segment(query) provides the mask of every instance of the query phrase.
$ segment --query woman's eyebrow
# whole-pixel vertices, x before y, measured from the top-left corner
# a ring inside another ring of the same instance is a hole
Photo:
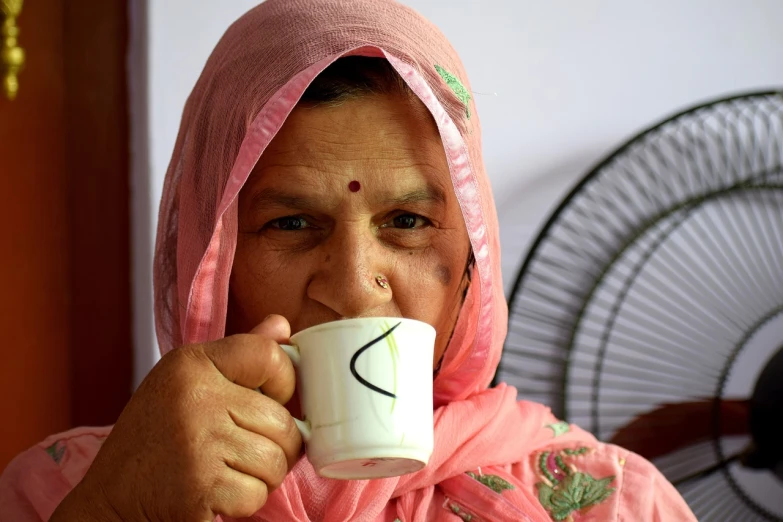
[[[402,194],[388,197],[383,202],[388,205],[402,205],[425,202],[432,202],[440,204],[446,204],[446,196],[444,191],[437,187],[429,185],[427,187]]]
[[[315,209],[318,205],[317,198],[306,197],[289,193],[274,187],[267,187],[257,192],[253,197],[251,201],[251,207],[255,210],[262,210],[271,206],[297,208],[302,209]]]
[[[293,194],[275,187],[266,187],[255,193],[251,200],[251,209],[256,210],[262,210],[272,207],[279,207],[294,208],[306,210],[312,210],[323,207],[323,200],[319,198]],[[442,205],[446,203],[446,196],[444,191],[432,185],[423,188],[414,190],[398,195],[385,194],[382,198],[383,205],[396,206],[418,203],[434,203]]]

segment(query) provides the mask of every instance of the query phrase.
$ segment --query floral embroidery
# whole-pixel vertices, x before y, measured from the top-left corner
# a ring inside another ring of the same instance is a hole
[[[452,512],[459,516],[464,522],[469,522],[473,519],[473,515],[466,512],[462,510],[459,506],[455,504],[451,504],[449,507],[451,508]]]
[[[45,449],[45,450],[55,462],[55,463],[59,464],[61,461],[64,455],[66,447],[62,441],[57,441],[54,443]]]
[[[543,480],[536,484],[540,502],[549,513],[553,520],[558,521],[571,520],[572,514],[594,506],[606,500],[616,490],[609,485],[615,480],[614,475],[597,480],[589,474],[578,471],[573,464],[566,464],[564,457],[578,457],[590,452],[589,448],[581,447],[574,449],[565,449],[558,452],[545,451],[538,457],[538,464]]]
[[[472,472],[467,472],[467,475],[493,490],[496,493],[500,494],[505,490],[512,490],[515,488],[511,483],[496,475],[477,475]]]
[[[469,103],[472,97],[469,91],[464,86],[459,79],[440,66],[435,64],[435,68],[439,74],[461,102],[462,102],[466,110],[466,116],[469,120],[471,116],[469,105]]]
[[[559,422],[547,425],[546,427],[552,430],[555,438],[560,436],[570,431],[570,424],[564,421],[559,421]]]

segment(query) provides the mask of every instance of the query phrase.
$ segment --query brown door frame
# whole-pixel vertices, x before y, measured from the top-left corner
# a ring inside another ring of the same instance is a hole
[[[70,268],[69,275],[70,301],[69,309],[72,401],[71,422],[72,426],[113,424],[130,396],[133,364],[131,283],[129,159],[129,117],[127,61],[129,29],[127,0],[63,0],[64,26],[65,79],[66,174],[68,179]]]
[[[130,396],[132,366],[129,189],[129,129],[126,62],[128,43],[128,0],[32,0],[24,2],[17,23],[19,30],[18,44],[25,50],[26,62],[18,77],[20,89],[12,102],[0,94],[0,192],[4,240],[0,252],[0,322],[3,338],[0,350],[0,413],[5,423],[0,428],[0,473],[13,456],[50,435],[78,425],[112,425]]]

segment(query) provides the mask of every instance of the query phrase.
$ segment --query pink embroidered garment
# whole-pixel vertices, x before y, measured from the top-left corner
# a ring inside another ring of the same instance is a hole
[[[617,447],[597,442],[589,433],[559,421],[543,405],[516,401],[516,390],[504,385],[488,390],[505,338],[507,311],[501,282],[498,225],[491,190],[482,160],[480,126],[464,68],[448,41],[436,28],[412,10],[390,0],[268,0],[236,21],[217,45],[186,105],[162,197],[155,260],[157,334],[163,354],[179,345],[218,339],[224,335],[229,279],[236,243],[238,194],[257,161],[313,78],[336,59],[350,54],[386,58],[430,111],[437,124],[476,260],[473,280],[434,386],[435,450],[426,469],[403,477],[369,481],[339,481],[319,478],[304,456],[252,520],[261,521],[482,521],[690,521],[695,519],[675,489],[644,459]],[[0,478],[0,511],[4,519],[20,522],[47,520],[57,505],[84,475],[111,428],[80,428],[45,440],[15,459]]]

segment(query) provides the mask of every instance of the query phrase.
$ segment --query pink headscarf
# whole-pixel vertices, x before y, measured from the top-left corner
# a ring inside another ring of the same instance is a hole
[[[427,520],[542,521],[577,516],[579,520],[694,520],[674,489],[646,461],[619,448],[598,443],[590,434],[556,420],[542,405],[516,401],[517,391],[504,385],[487,389],[500,357],[506,330],[507,310],[502,287],[498,225],[490,186],[482,161],[480,127],[465,70],[446,38],[419,14],[391,0],[269,0],[235,21],[217,45],[187,102],[163,192],[155,257],[155,297],[158,340],[163,353],[183,344],[209,341],[224,337],[230,276],[237,239],[237,197],[256,163],[312,80],[332,62],[348,55],[385,57],[432,114],[438,128],[475,257],[473,278],[434,386],[435,449],[427,468],[408,476],[368,481],[342,481],[319,478],[306,458],[302,458],[251,521],[349,521],[419,522]],[[0,511],[19,521],[47,520],[58,503],[82,478],[110,429],[78,429],[51,437],[17,458],[0,479]]]
[[[377,519],[392,498],[403,521],[424,519],[410,510],[433,495],[435,485],[455,476],[474,483],[464,472],[480,466],[511,462],[520,456],[510,445],[496,446],[516,431],[512,418],[519,419],[513,389],[486,390],[499,360],[506,331],[507,309],[501,283],[498,225],[490,185],[482,162],[479,119],[472,103],[458,97],[443,70],[469,90],[468,78],[456,53],[438,29],[410,8],[388,0],[269,0],[244,15],[230,27],[210,57],[188,101],[164,188],[159,221],[155,271],[158,340],[164,353],[177,345],[215,340],[224,336],[230,276],[237,235],[237,196],[263,152],[312,80],[337,58],[350,55],[385,57],[429,110],[437,123],[476,261],[473,280],[433,389],[436,412],[436,450],[430,465],[418,474],[386,480],[341,482],[319,478],[304,458],[256,518],[263,520],[330,520]]]
[[[437,70],[447,71],[469,91],[467,77],[458,56],[438,29],[411,9],[389,0],[269,0],[245,14],[229,28],[211,55],[185,107],[181,127],[166,178],[160,210],[155,261],[155,298],[158,339],[163,353],[179,345],[214,340],[224,337],[230,273],[237,240],[237,196],[263,151],[280,128],[310,82],[331,63],[344,55],[385,56],[432,113],[440,132],[476,260],[477,277],[458,324],[455,339],[447,351],[439,377],[434,384],[437,405],[466,398],[488,386],[498,362],[505,334],[507,309],[501,283],[498,224],[492,194],[482,160],[479,118],[472,103],[465,105]]]

